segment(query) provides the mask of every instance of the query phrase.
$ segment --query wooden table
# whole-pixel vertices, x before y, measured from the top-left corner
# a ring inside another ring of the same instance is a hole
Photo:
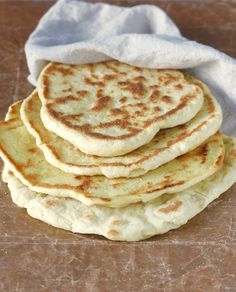
[[[6,185],[1,182],[0,219],[0,291],[140,291],[236,291],[236,186],[232,188],[186,225],[179,229],[162,236],[155,237],[147,241],[136,243],[121,243],[111,242],[99,236],[87,236],[77,235],[54,228],[27,216],[25,210],[18,208],[11,202]],[[52,5],[54,1],[22,1],[0,0],[0,109],[1,119],[3,119],[8,106],[14,101],[25,97],[31,92],[32,88],[27,81],[28,72],[24,52],[24,44],[30,33],[35,27],[42,14]],[[199,0],[191,1],[175,0],[131,1],[106,1],[115,4],[126,5],[145,4],[149,3],[157,4],[167,12],[177,24],[185,36],[217,48],[236,58],[236,1],[203,1]]]

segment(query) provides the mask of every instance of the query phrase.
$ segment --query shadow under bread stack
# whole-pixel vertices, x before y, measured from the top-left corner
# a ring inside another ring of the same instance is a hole
[[[0,154],[5,164],[2,178],[8,183],[13,201],[19,206],[27,209],[28,214],[53,226],[80,233],[99,234],[113,240],[138,241],[177,228],[199,213],[211,202],[233,185],[236,180],[236,142],[234,138],[223,136],[219,131],[222,121],[222,110],[207,86],[192,76],[177,70],[137,68],[114,60],[100,63],[80,65],[69,65],[50,62],[41,73],[36,90],[27,98],[12,105],[9,109],[5,120],[0,125]]]

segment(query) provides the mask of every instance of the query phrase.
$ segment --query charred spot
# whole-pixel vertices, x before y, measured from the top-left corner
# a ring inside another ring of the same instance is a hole
[[[117,78],[117,75],[113,74],[106,74],[106,76],[105,74],[103,78],[104,80],[105,81],[109,81],[113,80]]]
[[[47,200],[46,203],[46,207],[49,207],[57,205],[57,202],[54,200]]]
[[[224,159],[224,155],[223,154],[219,156],[215,164],[216,164],[216,166],[220,167],[222,164]]]
[[[48,76],[44,76],[43,80],[42,81],[43,85],[43,89],[44,97],[45,99],[49,98],[50,88],[49,90],[50,86],[50,80],[46,77]]]
[[[86,90],[78,90],[77,93],[79,96],[84,97],[88,94],[88,91]]]
[[[73,75],[74,73],[74,69],[73,71],[72,67],[68,67],[56,66],[55,70],[53,71],[58,72],[62,75],[64,76]]]
[[[145,80],[147,79],[143,76],[138,76],[132,79],[132,80],[136,82],[146,81]]]
[[[145,91],[144,85],[140,82],[138,83],[134,83],[130,81],[121,81],[117,83],[122,86],[124,90],[130,91],[132,94],[140,96],[140,95],[144,95]]]
[[[163,95],[161,99],[164,103],[168,104],[172,104],[172,100],[170,96],[166,95],[164,95],[164,97]]]
[[[208,153],[208,144],[204,144],[201,148],[200,146],[199,153],[201,161],[201,164],[205,163]]]
[[[182,88],[184,87],[180,84],[176,84],[178,85],[175,85],[175,89],[178,90],[184,89]]]
[[[156,106],[153,108],[154,112],[160,112],[161,110],[162,109],[158,106]]]
[[[118,115],[123,114],[123,110],[118,108],[114,108],[110,110],[110,113],[113,115]]]
[[[60,104],[68,101],[78,101],[78,97],[72,95],[68,95],[64,97],[61,97],[54,99],[54,103],[56,104]]]
[[[141,72],[143,70],[141,68],[137,67],[133,67],[133,70],[137,72]]]
[[[109,236],[114,237],[118,236],[119,234],[117,231],[112,229],[113,230],[109,230],[108,233]]]
[[[160,208],[159,211],[163,213],[168,213],[176,211],[183,203],[183,202],[178,200],[172,203],[168,206],[163,208]]]
[[[162,186],[158,188],[153,190],[147,191],[147,193],[151,193],[165,189],[181,185],[185,183],[185,181],[183,180],[176,183],[169,183],[170,180],[168,179],[164,181]]]
[[[31,153],[35,153],[39,150],[35,147],[30,147],[32,148],[28,148],[27,151]]]
[[[204,97],[206,100],[207,98],[208,106],[208,112],[210,113],[214,113],[215,111],[215,106],[213,101],[210,96],[206,94]]]
[[[80,118],[84,115],[81,113],[79,114],[72,114],[64,115],[63,117],[64,119],[73,120],[80,120]]]
[[[79,189],[83,191],[85,191],[89,188],[90,188],[92,181],[91,182],[91,177],[89,176],[78,176],[80,175],[74,177],[74,178],[80,181],[82,180],[82,181],[81,185],[78,186],[78,190]]]
[[[122,103],[125,103],[127,100],[127,98],[128,97],[124,96],[120,98],[120,102]]]
[[[105,108],[106,106],[107,108],[107,106],[111,100],[111,97],[109,96],[104,96],[100,98],[99,98],[96,103],[91,109],[93,111],[99,111]]]
[[[104,96],[103,89],[98,89],[96,93],[96,97],[99,98],[100,98]]]
[[[164,76],[161,76],[157,79],[160,79],[158,80],[164,83],[164,85],[169,85],[171,83],[176,81],[177,79],[177,77],[172,75],[168,73]]]
[[[130,122],[126,120],[121,119],[117,119],[109,122],[106,122],[98,124],[98,126],[96,127],[103,128],[107,128],[116,126],[120,128],[125,128],[130,125]]]
[[[110,202],[112,200],[109,198],[101,198],[102,201],[106,202]]]
[[[65,92],[63,93],[68,92],[72,91],[72,87],[68,87],[70,88],[63,89],[62,92]]]
[[[85,84],[90,85],[103,87],[105,85],[104,82],[100,81],[92,81],[90,78],[86,77],[84,79]]]
[[[153,102],[159,101],[157,100],[160,99],[160,92],[157,90],[153,91],[154,92],[150,95],[149,99]]]

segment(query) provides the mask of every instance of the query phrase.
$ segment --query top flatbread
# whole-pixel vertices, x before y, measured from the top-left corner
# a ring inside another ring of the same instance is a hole
[[[219,129],[222,121],[222,113],[220,107],[211,93],[207,86],[194,78],[188,76],[188,80],[190,80],[201,87],[204,94],[204,103],[202,107],[195,117],[185,124],[169,129],[162,130],[156,134],[152,141],[136,150],[122,156],[112,157],[101,157],[85,154],[69,142],[49,131],[45,128],[40,118],[41,103],[36,91],[30,96],[24,100],[21,109],[21,117],[27,130],[35,137],[37,144],[43,152],[47,161],[54,166],[60,168],[61,170],[79,175],[97,175],[102,174],[109,178],[122,177],[133,177],[145,174],[149,170],[154,169],[172,160],[176,157],[190,151],[198,146]]]
[[[161,129],[171,127],[185,123],[195,116],[203,104],[203,93],[199,86],[188,81],[182,73],[176,70],[164,70],[141,68],[134,67],[117,61],[109,61],[101,63],[81,65],[70,65],[51,63],[44,69],[40,75],[37,88],[42,103],[41,118],[46,128],[72,143],[84,153],[102,156],[113,156],[122,155],[150,142],[156,133]]]

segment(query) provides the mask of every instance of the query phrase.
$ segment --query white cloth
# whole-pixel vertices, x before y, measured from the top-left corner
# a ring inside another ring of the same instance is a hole
[[[94,4],[76,0],[59,0],[42,18],[34,32],[30,36],[25,47],[27,60],[30,72],[29,80],[34,86],[40,72],[48,61],[54,61],[74,64],[91,63],[110,59],[114,59],[137,66],[155,68],[173,68],[188,69],[196,76],[208,84],[223,108],[224,116],[223,132],[236,136],[236,60],[208,46],[184,38],[170,18],[158,7],[150,5],[140,5],[129,8],[115,6],[102,3]]]

